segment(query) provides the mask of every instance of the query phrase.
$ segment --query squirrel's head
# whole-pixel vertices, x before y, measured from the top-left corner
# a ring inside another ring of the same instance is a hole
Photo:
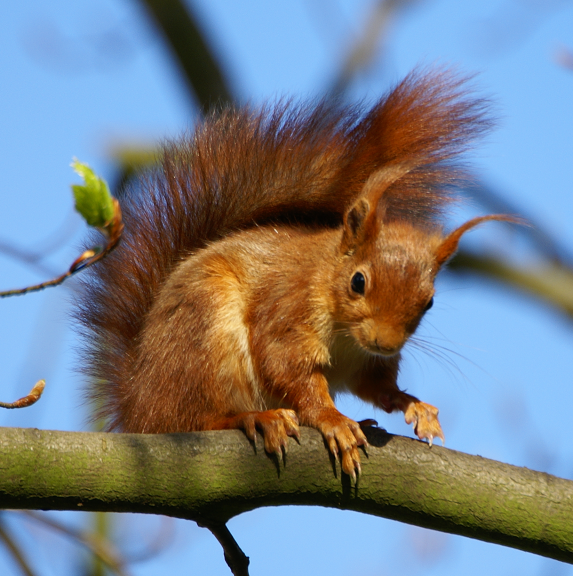
[[[491,215],[472,219],[448,234],[444,233],[439,225],[413,223],[403,219],[385,218],[383,191],[405,172],[398,166],[390,171],[381,171],[367,182],[364,192],[345,214],[335,283],[336,319],[364,349],[373,354],[385,356],[395,356],[416,329],[425,313],[432,307],[434,295],[434,281],[438,272],[455,253],[462,234],[483,222],[491,220],[518,222],[517,218],[504,215]]]

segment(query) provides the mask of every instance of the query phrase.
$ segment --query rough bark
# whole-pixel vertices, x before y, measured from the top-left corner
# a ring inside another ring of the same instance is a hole
[[[378,429],[367,430],[370,446],[363,462],[359,484],[356,488],[330,457],[318,432],[303,428],[300,445],[291,440],[285,466],[264,453],[261,441],[254,446],[238,431],[161,435],[138,435],[95,433],[76,433],[7,428],[0,430],[0,508],[103,511],[153,513],[194,520],[202,524],[221,523],[236,515],[261,506],[284,505],[316,505],[353,510],[505,545],[573,563],[573,482],[542,473],[521,468],[388,434]]]

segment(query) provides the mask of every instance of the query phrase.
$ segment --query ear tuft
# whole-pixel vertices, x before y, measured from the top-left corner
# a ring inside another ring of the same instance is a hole
[[[388,188],[410,171],[412,167],[406,164],[393,164],[385,167],[372,174],[363,186],[361,195],[344,216],[344,230],[342,246],[343,253],[352,252],[369,237],[375,237],[379,224],[384,218],[385,213],[384,196]]]
[[[439,267],[443,266],[454,255],[457,250],[461,236],[467,231],[487,221],[501,221],[523,225],[527,225],[526,221],[519,217],[510,215],[497,214],[473,218],[456,229],[449,234],[438,248],[436,252],[436,262]]]

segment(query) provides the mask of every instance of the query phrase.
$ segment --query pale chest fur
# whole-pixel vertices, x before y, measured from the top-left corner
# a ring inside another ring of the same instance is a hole
[[[354,392],[357,382],[359,374],[364,368],[367,363],[372,360],[372,355],[367,352],[364,348],[360,346],[348,332],[344,330],[337,330],[333,339],[329,350],[331,359],[330,364],[325,367],[325,375],[328,381],[330,391],[332,395],[342,392]]]

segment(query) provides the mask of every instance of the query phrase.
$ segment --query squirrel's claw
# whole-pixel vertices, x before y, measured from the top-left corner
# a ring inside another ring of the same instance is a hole
[[[407,424],[414,424],[414,431],[420,440],[427,440],[431,447],[435,438],[441,439],[443,445],[445,443],[445,439],[438,417],[439,410],[435,407],[426,403],[417,400],[410,403],[405,413],[405,420]]]
[[[298,441],[300,440],[299,423],[297,415],[293,410],[285,409],[277,409],[260,412],[246,412],[238,415],[223,423],[218,423],[220,428],[238,428],[242,429],[251,441],[256,442],[257,435],[257,431],[261,432],[263,436],[265,451],[270,454],[275,454],[280,461],[288,450],[288,437],[293,437]]]
[[[358,423],[343,415],[334,408],[328,408],[322,410],[311,418],[305,418],[305,423],[317,428],[321,431],[330,451],[336,462],[340,461],[343,472],[349,475],[354,484],[361,472],[359,447],[367,448],[368,442]]]

